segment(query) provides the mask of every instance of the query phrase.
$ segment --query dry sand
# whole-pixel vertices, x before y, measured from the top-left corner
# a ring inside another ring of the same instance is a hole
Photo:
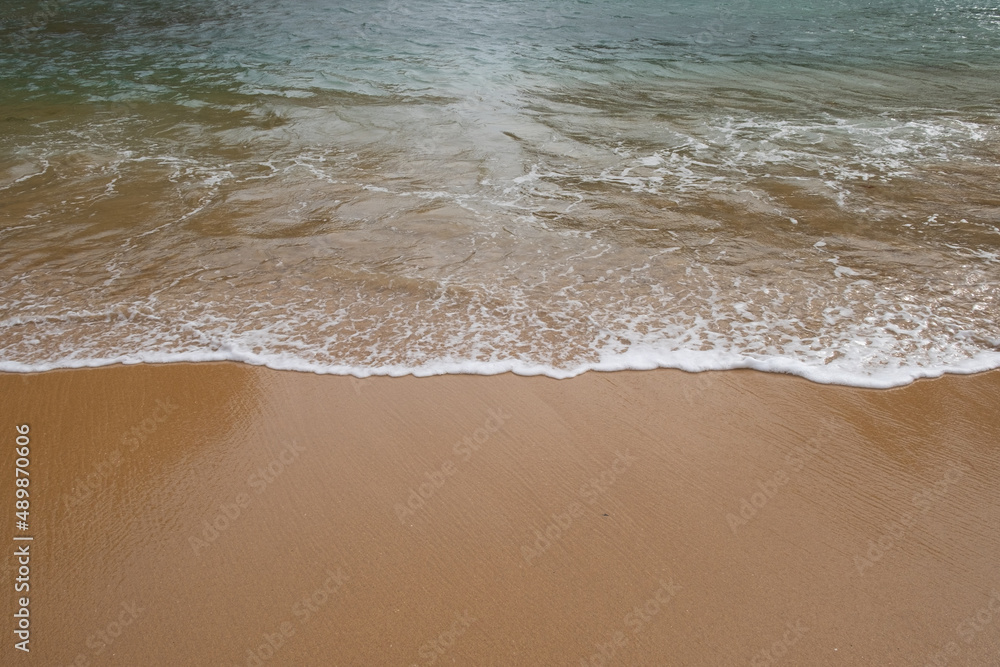
[[[14,650],[16,559],[6,556],[2,664],[74,665],[993,665],[1000,660],[1000,373],[947,377],[885,392],[814,384],[795,377],[739,371],[695,375],[672,371],[591,373],[566,381],[511,376],[357,379],[282,372],[228,363],[117,367],[0,377],[4,440],[0,494],[7,536],[30,535],[30,654]],[[13,526],[15,426],[30,425],[30,529]]]

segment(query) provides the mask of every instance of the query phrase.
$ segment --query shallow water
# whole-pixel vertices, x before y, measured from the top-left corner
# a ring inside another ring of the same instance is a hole
[[[996,317],[1000,278],[1000,105],[1000,6],[993,2],[732,2],[689,7],[680,2],[366,2],[200,1],[188,3],[21,3],[0,19],[0,370],[28,370],[129,361],[236,359],[278,367],[341,373],[525,372],[565,376],[590,368],[763,368],[848,384],[889,386],[926,375],[1000,367],[1000,331]]]

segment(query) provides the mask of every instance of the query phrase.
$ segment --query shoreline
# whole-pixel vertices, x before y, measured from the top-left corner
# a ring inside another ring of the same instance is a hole
[[[884,390],[821,384],[800,377],[748,370],[689,372],[668,369],[587,373],[566,380],[506,374],[360,378],[268,369],[232,362],[121,365],[30,374],[0,373],[0,393],[10,445],[18,424],[30,424],[32,548],[31,655],[3,646],[12,664],[374,664],[707,664],[989,664],[1000,655],[999,535],[1000,371],[926,379]],[[13,447],[4,447],[3,466],[14,467]],[[14,513],[11,484],[3,507]],[[8,625],[16,610],[8,595]]]
[[[487,377],[509,375],[528,378],[541,377],[556,380],[568,380],[590,373],[609,373],[663,371],[691,374],[749,371],[798,377],[816,384],[861,389],[883,390],[901,388],[922,380],[931,380],[947,376],[968,376],[1000,371],[1000,352],[984,351],[959,363],[928,369],[920,367],[893,370],[874,375],[864,375],[856,371],[830,370],[826,367],[805,364],[798,360],[780,357],[757,359],[727,352],[720,357],[717,352],[685,351],[679,355],[676,351],[662,355],[621,355],[614,362],[591,362],[568,368],[558,368],[543,364],[530,364],[518,361],[493,362],[467,361],[451,362],[428,366],[381,366],[375,372],[368,368],[345,365],[322,366],[303,361],[276,363],[251,353],[197,353],[173,355],[168,358],[152,359],[142,355],[39,369],[29,364],[0,361],[0,374],[33,375],[53,372],[143,365],[156,366],[168,365],[237,364],[274,371],[352,378],[359,380],[377,377],[392,378],[429,378],[447,376],[472,376]]]

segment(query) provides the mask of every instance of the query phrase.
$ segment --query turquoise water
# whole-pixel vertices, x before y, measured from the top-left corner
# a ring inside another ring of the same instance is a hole
[[[1000,366],[1000,329],[997,325],[1000,149],[1000,4],[978,0],[885,2],[421,1],[342,2],[300,1],[53,2],[6,2],[0,10],[0,259],[0,366],[14,371],[130,360],[230,359],[324,372],[385,373],[518,370],[562,376],[590,368],[677,366],[693,370],[745,366],[799,373],[817,380],[884,386],[946,371]]]
[[[609,85],[638,97],[644,86],[679,95],[677,110],[719,95],[725,103],[769,103],[814,112],[833,102],[870,110],[902,110],[936,105],[988,111],[997,99],[996,69],[1000,42],[1000,6],[984,0],[934,1],[679,2],[673,1],[517,1],[471,2],[418,0],[365,2],[291,1],[100,2],[51,0],[47,3],[4,3],[1,61],[4,100],[87,101],[159,100],[182,104],[250,101],[260,95],[317,95],[339,93],[420,99],[467,95],[472,91],[542,93],[566,87]],[[896,87],[869,77],[895,79]]]

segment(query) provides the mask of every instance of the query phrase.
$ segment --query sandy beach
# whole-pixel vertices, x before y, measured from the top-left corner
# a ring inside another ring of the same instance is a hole
[[[943,377],[892,390],[863,390],[750,371],[692,374],[676,371],[590,373],[568,380],[500,375],[353,379],[222,363],[123,366],[0,376],[4,429],[2,507],[13,516],[16,426],[30,428],[30,521],[24,532],[7,522],[9,544],[30,544],[30,654],[14,649],[19,594],[6,594],[3,664],[74,665],[994,665],[1000,663],[1000,449],[1000,373]],[[19,564],[8,554],[5,580],[13,581]]]
[[[412,0],[45,2],[0,5],[0,479],[3,536],[0,667],[553,666],[1000,667],[1000,6],[996,2],[667,0]]]

